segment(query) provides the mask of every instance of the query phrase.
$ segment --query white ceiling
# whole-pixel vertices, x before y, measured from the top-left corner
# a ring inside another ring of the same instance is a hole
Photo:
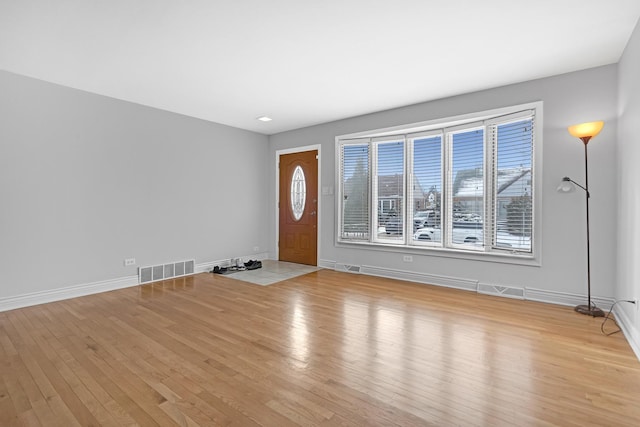
[[[458,94],[618,62],[640,15],[640,0],[382,0],[237,0],[233,1],[193,0],[0,0],[0,69],[99,94],[267,134]],[[274,119],[266,124],[255,119],[265,114]]]

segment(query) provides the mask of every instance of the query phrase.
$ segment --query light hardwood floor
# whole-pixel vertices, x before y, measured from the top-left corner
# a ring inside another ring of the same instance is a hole
[[[580,315],[565,307],[479,295],[468,292],[359,275],[323,270],[266,287],[246,283],[218,275],[207,274],[0,313],[0,425],[91,426],[101,425],[266,426],[308,425],[473,426],[577,425],[640,426],[640,365],[621,333],[608,337],[600,333],[601,320]]]

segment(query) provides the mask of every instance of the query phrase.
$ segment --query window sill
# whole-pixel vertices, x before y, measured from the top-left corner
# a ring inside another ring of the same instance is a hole
[[[470,261],[476,261],[540,267],[541,263],[540,258],[532,254],[516,254],[493,252],[480,252],[477,250],[470,250],[421,246],[407,246],[403,245],[366,242],[346,241],[336,241],[335,247],[340,248],[355,249],[359,249],[392,253],[397,253],[458,259]]]

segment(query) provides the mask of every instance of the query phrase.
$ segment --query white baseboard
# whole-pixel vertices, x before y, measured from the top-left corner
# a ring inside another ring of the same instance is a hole
[[[321,260],[318,265],[323,268],[332,269],[338,271],[345,271],[345,265],[351,273],[358,269],[360,274],[383,277],[420,283],[466,290],[486,294],[503,297],[521,299],[570,306],[585,304],[587,297],[583,295],[510,285],[499,285],[483,283],[475,279],[445,276],[365,265],[360,266],[340,263],[335,261]],[[591,301],[604,310],[609,310],[614,302],[614,298],[593,296]]]
[[[585,295],[576,294],[554,291],[526,287],[525,290],[525,299],[535,301],[568,306],[575,306],[587,303],[587,296]],[[593,296],[590,298],[596,306],[606,311],[610,309],[614,302],[614,298]]]
[[[629,318],[624,310],[618,305],[614,309],[613,313],[614,313],[617,322],[631,347],[640,362],[640,332],[634,325],[631,319]],[[633,307],[632,309],[637,310],[637,307]]]
[[[322,259],[318,261],[318,267],[328,269],[335,270],[336,268],[336,261],[324,260],[322,260]]]
[[[46,303],[68,299],[83,296],[120,289],[138,285],[138,275],[114,279],[67,287],[3,298],[0,298],[0,312]]]
[[[478,281],[469,279],[429,274],[379,267],[363,265],[359,271],[363,274],[396,279],[420,283],[473,291],[477,290]]]
[[[478,282],[473,280],[464,279],[452,277],[413,272],[387,268],[363,265],[363,266],[341,263],[331,260],[321,260],[318,261],[318,267],[337,271],[362,274],[396,279],[410,281],[425,284],[432,284],[434,285],[474,291],[477,289]]]
[[[130,276],[78,285],[14,296],[2,298],[0,298],[0,312],[46,303],[120,289],[139,285],[138,275]],[[225,266],[229,266],[229,259],[202,263],[195,265],[194,274],[211,271],[215,265]],[[268,253],[258,253],[249,256],[239,257],[235,257],[246,261],[250,259],[257,259],[262,260],[268,258]]]

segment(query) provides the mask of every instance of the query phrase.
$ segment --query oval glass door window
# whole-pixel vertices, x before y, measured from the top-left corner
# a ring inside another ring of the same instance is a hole
[[[301,167],[298,165],[294,170],[291,183],[291,194],[290,196],[292,213],[296,221],[300,220],[303,214],[306,200],[306,182],[304,173]]]

